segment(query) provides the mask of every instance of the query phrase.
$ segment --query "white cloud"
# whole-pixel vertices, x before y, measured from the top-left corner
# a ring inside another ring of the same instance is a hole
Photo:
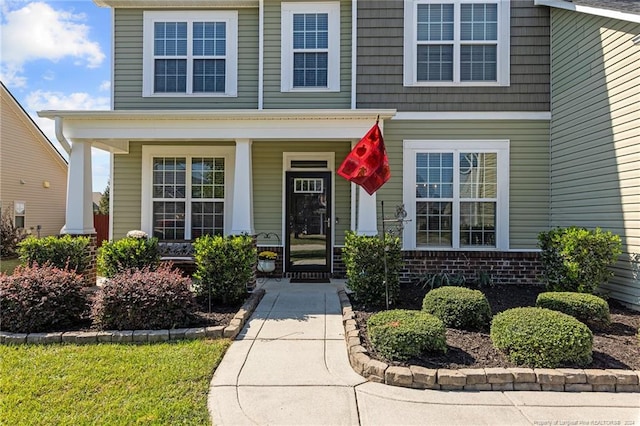
[[[98,43],[89,40],[89,27],[81,22],[86,21],[86,16],[61,10],[55,10],[48,4],[40,2],[31,2],[16,10],[8,10],[4,6],[2,11],[4,18],[0,26],[1,37],[0,46],[2,53],[0,72],[0,78],[8,85],[14,87],[24,87],[26,83],[25,77],[21,75],[23,71],[23,65],[28,62],[40,59],[55,61],[68,57],[75,58],[77,63],[92,68],[98,68],[106,57]]]
[[[101,91],[110,91],[111,87],[111,82],[107,80],[105,80],[100,84],[99,89]]]
[[[43,79],[49,81],[53,81],[55,78],[55,73],[51,70],[47,70],[42,76]]]

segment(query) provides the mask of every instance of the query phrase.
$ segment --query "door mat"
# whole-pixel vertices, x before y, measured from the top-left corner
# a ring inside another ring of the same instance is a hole
[[[329,283],[331,282],[329,278],[291,278],[289,283]]]

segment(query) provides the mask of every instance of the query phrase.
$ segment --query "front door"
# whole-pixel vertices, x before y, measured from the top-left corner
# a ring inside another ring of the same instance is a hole
[[[331,268],[331,172],[286,172],[286,215],[285,262],[286,270],[292,272],[330,272]]]

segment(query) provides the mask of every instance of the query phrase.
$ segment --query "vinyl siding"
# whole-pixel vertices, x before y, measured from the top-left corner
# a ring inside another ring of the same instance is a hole
[[[640,68],[640,49],[632,44],[632,38],[640,33],[640,25],[585,14],[553,9],[552,14],[552,94],[551,207],[551,222],[554,227],[576,225],[591,228],[600,227],[622,236],[624,253],[614,270],[615,276],[606,287],[612,297],[640,307],[640,160]]]
[[[258,84],[258,9],[246,9],[238,9],[238,97],[142,97],[143,65],[143,9],[114,9],[115,30],[114,45],[114,109],[208,109],[257,108]]]
[[[289,108],[298,109],[322,109],[349,108],[351,100],[351,15],[351,1],[340,1],[341,8],[340,13],[340,42],[341,46],[340,57],[340,92],[313,92],[281,93],[281,1],[266,0],[264,4],[264,109],[273,109]]]
[[[403,87],[403,71],[404,13],[403,2],[394,0],[359,0],[358,9],[357,108],[395,108],[399,111],[549,111],[549,12],[547,8],[534,6],[533,0],[519,0],[511,2],[511,34],[510,87]]]
[[[384,139],[389,158],[392,177],[378,192],[378,201],[384,200],[388,216],[394,212],[397,205],[402,204],[403,158],[403,140],[510,140],[510,157],[509,208],[510,212],[509,235],[510,249],[536,249],[538,233],[548,228],[549,172],[549,121],[520,121],[516,120],[494,121],[417,121],[392,120],[384,123]]]

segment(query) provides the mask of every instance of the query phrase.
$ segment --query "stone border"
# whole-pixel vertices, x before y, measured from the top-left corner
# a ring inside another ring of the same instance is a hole
[[[361,336],[349,298],[344,290],[338,290],[342,310],[346,341],[350,364],[355,371],[369,381],[403,387],[423,389],[482,391],[486,390],[493,391],[517,390],[530,391],[603,392],[640,392],[640,371],[613,369],[609,370],[595,369],[495,368],[441,369],[431,369],[412,365],[408,367],[390,366],[383,362],[371,358],[362,343]]]
[[[227,326],[220,326],[157,330],[128,330],[92,331],[88,332],[80,331],[37,333],[14,333],[0,331],[0,344],[40,344],[63,343],[88,344],[103,343],[149,343],[170,341],[186,339],[217,338],[225,338],[234,339],[239,333],[244,325],[255,309],[265,293],[265,289],[259,289],[254,291],[241,307]]]

